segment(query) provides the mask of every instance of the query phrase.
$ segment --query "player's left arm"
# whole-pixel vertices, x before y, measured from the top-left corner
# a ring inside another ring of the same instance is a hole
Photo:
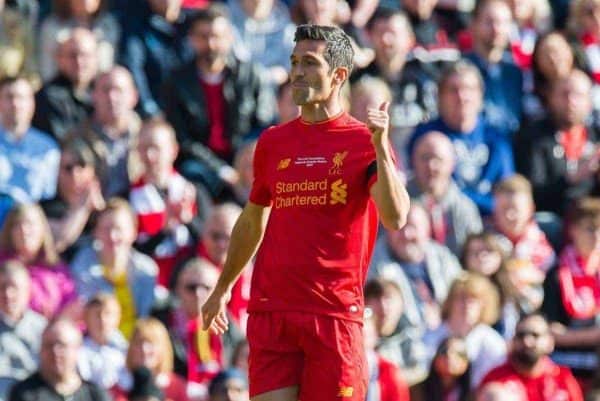
[[[376,155],[377,179],[375,183],[371,186],[370,192],[379,212],[381,221],[386,228],[392,230],[396,230],[401,228],[405,224],[410,202],[408,194],[396,170],[389,143],[389,117],[388,112],[389,102],[385,102],[377,109],[369,109],[367,125],[372,134],[372,141]]]

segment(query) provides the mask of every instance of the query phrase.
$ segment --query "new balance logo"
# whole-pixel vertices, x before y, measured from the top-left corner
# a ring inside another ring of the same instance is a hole
[[[341,387],[340,387],[337,397],[352,397],[353,393],[353,387],[347,387],[343,386]]]
[[[291,160],[290,158],[286,158],[279,161],[277,168],[277,170],[283,170],[289,167]]]
[[[333,205],[340,203],[342,204],[346,204],[347,196],[347,184],[343,183],[342,179],[338,179],[331,184],[330,204]]]

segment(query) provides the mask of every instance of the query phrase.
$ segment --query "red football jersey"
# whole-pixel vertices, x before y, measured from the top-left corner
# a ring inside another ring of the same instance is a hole
[[[511,363],[507,362],[497,367],[488,373],[481,383],[480,388],[491,382],[500,382],[512,393],[516,401],[553,401],[557,400],[564,401],[583,401],[583,397],[579,386],[568,367],[560,366],[556,364],[546,357],[543,362],[543,371],[538,375],[534,377],[528,376],[518,373]]]
[[[282,125],[268,129],[259,137],[254,160],[254,180],[250,201],[256,204],[272,207],[264,238],[258,251],[251,286],[250,311],[296,311],[327,315],[361,322],[364,308],[363,287],[372,252],[378,224],[378,216],[369,192],[370,186],[376,181],[376,160],[370,132],[366,126],[345,113],[326,121],[314,124],[305,123],[299,118]]]

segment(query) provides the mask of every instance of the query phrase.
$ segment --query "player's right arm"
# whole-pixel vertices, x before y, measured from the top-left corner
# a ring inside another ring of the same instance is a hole
[[[218,334],[222,334],[227,330],[228,322],[226,314],[226,306],[230,298],[231,290],[241,273],[256,251],[263,237],[271,208],[253,203],[248,202],[236,223],[233,229],[227,256],[223,270],[213,291],[202,307],[203,330],[209,329]]]

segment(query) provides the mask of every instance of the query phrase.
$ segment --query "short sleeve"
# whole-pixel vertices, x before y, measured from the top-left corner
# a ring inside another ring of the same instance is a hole
[[[258,139],[253,161],[253,171],[254,179],[249,199],[253,203],[264,206],[270,206],[271,202],[271,194],[267,178],[268,173],[265,146],[264,133]]]

